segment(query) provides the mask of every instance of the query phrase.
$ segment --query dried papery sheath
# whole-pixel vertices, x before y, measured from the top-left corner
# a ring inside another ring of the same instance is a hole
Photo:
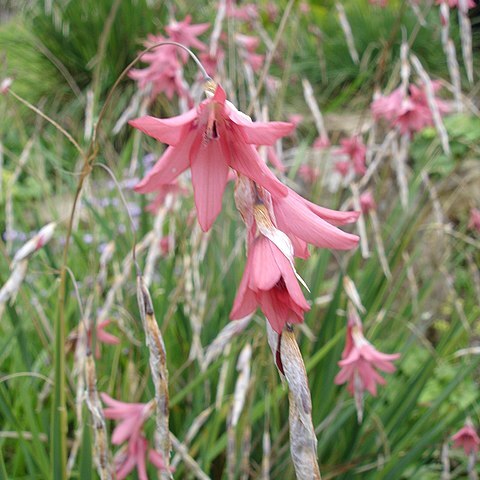
[[[279,335],[273,330],[267,320],[267,330],[268,340],[279,371],[286,380],[289,388],[289,413],[290,435],[290,448],[297,479],[302,480],[316,480],[321,479],[317,458],[317,442],[311,416],[312,410],[311,396],[308,384],[308,380],[303,359],[293,332],[289,326]]]
[[[18,262],[30,256],[35,252],[41,248],[50,241],[53,236],[56,226],[56,222],[51,222],[43,227],[36,235],[22,246],[16,253],[14,257],[12,262],[12,266]]]
[[[473,69],[472,46],[472,33],[471,24],[468,15],[468,0],[458,0],[459,20],[460,31],[461,39],[462,53],[466,69],[468,79],[471,85],[473,83]]]
[[[96,387],[96,377],[95,366],[91,352],[88,352],[85,364],[85,377],[87,389],[86,403],[91,414],[94,433],[94,437],[93,452],[98,474],[101,480],[109,480],[114,478],[112,472],[112,467],[110,463],[110,454],[108,448],[108,440],[104,415],[103,411]]]
[[[396,178],[399,189],[401,203],[403,208],[406,209],[408,205],[408,183],[406,169],[409,146],[410,146],[410,135],[407,133],[403,133],[400,139],[400,147],[396,142],[392,146],[393,160],[396,173]]]
[[[16,264],[10,276],[6,282],[0,290],[0,319],[6,304],[9,300],[13,302],[25,278],[27,272],[28,264],[28,260],[22,260]]]
[[[247,344],[242,350],[238,358],[236,369],[239,373],[235,386],[233,402],[227,424],[227,461],[228,467],[227,467],[229,478],[235,479],[236,461],[236,427],[243,409],[247,395],[250,379],[250,363],[252,352],[251,344]]]
[[[357,310],[363,313],[367,312],[361,301],[361,299],[355,284],[349,276],[345,276],[343,280],[343,285],[346,293],[348,297]]]
[[[310,83],[307,79],[302,79],[303,90],[304,94],[305,100],[312,113],[319,136],[321,138],[328,140],[328,134],[325,126],[324,119],[314,95],[313,89]]]
[[[426,97],[433,119],[434,124],[440,138],[444,152],[448,155],[450,154],[450,149],[448,135],[442,120],[438,104],[435,98],[434,88],[431,80],[418,58],[415,55],[411,54],[411,61],[425,88]]]
[[[168,381],[168,372],[166,362],[166,353],[163,339],[155,317],[153,306],[150,294],[145,284],[142,275],[137,275],[137,298],[142,321],[146,336],[146,343],[149,349],[150,355],[150,366],[153,383],[155,388],[156,410],[156,421],[155,444],[156,450],[162,454],[164,465],[159,474],[162,480],[172,479],[169,463],[171,447],[169,425],[169,404]]]
[[[223,353],[228,344],[230,344],[233,338],[245,330],[252,320],[252,315],[248,315],[243,319],[227,324],[210,344],[206,350],[205,355],[205,362],[206,366],[210,365],[219,355]]]
[[[345,10],[342,4],[338,2],[335,4],[339,17],[340,24],[345,35],[346,40],[349,52],[351,57],[355,64],[359,65],[360,61],[359,56],[355,46],[355,44],[351,28],[346,15]]]
[[[368,242],[368,238],[366,232],[366,227],[364,217],[360,216],[357,222],[358,233],[360,240],[360,245],[362,256],[365,259],[370,257],[370,254]],[[352,181],[351,188],[353,201],[353,205],[356,210],[361,210],[360,195],[358,185]]]
[[[239,373],[235,387],[234,396],[234,401],[231,416],[231,423],[234,428],[237,424],[244,405],[250,379],[250,362],[252,354],[252,349],[250,344],[247,344],[242,350],[239,356],[236,368]]]

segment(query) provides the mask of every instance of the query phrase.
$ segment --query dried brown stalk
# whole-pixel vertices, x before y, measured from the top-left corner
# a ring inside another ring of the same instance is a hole
[[[98,474],[101,480],[110,480],[114,478],[112,466],[110,462],[111,455],[108,448],[108,439],[105,420],[101,403],[98,394],[96,386],[96,375],[95,366],[91,352],[89,352],[86,359],[85,366],[85,380],[87,387],[86,403],[91,415],[94,434],[94,439],[93,452]]]
[[[141,274],[137,274],[137,296],[142,322],[146,336],[146,343],[149,349],[150,355],[150,369],[155,390],[156,408],[156,425],[155,444],[156,450],[162,454],[165,466],[165,468],[159,471],[159,479],[166,480],[173,478],[170,471],[170,457],[171,447],[169,425],[169,404],[168,381],[168,372],[166,362],[166,353],[163,338],[157,323],[150,294],[145,284]]]
[[[320,480],[321,477],[317,459],[317,443],[311,415],[312,409],[311,396],[304,362],[292,329],[288,325],[280,337],[271,327],[267,320],[267,327],[268,341],[280,372],[287,382],[289,390],[290,450],[296,474],[297,480]]]

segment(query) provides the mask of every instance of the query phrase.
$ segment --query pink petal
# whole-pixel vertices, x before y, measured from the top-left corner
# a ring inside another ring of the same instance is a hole
[[[119,344],[121,340],[117,337],[109,333],[102,330],[101,330],[97,332],[97,340],[107,344]]]
[[[222,147],[224,154],[229,160],[229,164],[233,169],[246,176],[268,190],[271,194],[275,194],[279,196],[285,196],[287,193],[287,187],[282,184],[273,174],[268,168],[259,156],[258,153],[252,145],[245,144],[239,134],[232,129],[229,138],[224,138],[220,137]]]
[[[129,455],[126,459],[125,461],[116,472],[116,476],[117,480],[121,480],[125,479],[128,475],[134,468],[136,464],[136,458],[133,456]]]
[[[162,186],[170,183],[190,166],[190,150],[196,137],[193,133],[176,147],[168,147],[164,153],[145,177],[134,188],[135,191],[141,193],[149,193],[158,189]]]
[[[286,198],[274,199],[274,209],[279,229],[283,231],[290,232],[307,242],[321,248],[329,248],[341,250],[351,249],[357,245],[359,240],[357,236],[342,231],[317,216],[293,196],[289,194]]]
[[[119,423],[114,430],[112,436],[111,440],[113,444],[121,444],[129,438],[133,436],[141,427],[142,423],[138,415],[136,416],[132,416]]]
[[[277,300],[272,290],[268,291],[259,291],[257,294],[257,299],[260,305],[262,311],[275,332],[281,334],[286,323],[290,321],[293,317],[290,310],[285,303]],[[295,324],[299,322],[291,322]]]
[[[257,145],[274,145],[277,140],[292,133],[295,129],[295,125],[293,123],[283,122],[253,122],[237,111],[232,108],[227,110],[227,114],[234,123],[238,126],[245,143]]]
[[[145,116],[129,121],[130,125],[140,130],[146,134],[158,140],[163,143],[174,146],[178,144],[188,132],[194,119],[197,118],[197,113],[196,109],[192,109],[187,112],[178,116],[162,119],[151,116]]]
[[[248,260],[251,266],[251,273],[249,285],[249,288],[255,291],[260,290],[269,290],[274,287],[281,277],[281,272],[274,259],[273,249],[278,249],[272,242],[261,234],[254,242],[249,253],[250,258]]]
[[[250,272],[249,263],[247,259],[247,264],[235,298],[233,306],[230,315],[230,319],[233,320],[240,319],[254,312],[257,306],[257,303],[255,295],[248,287]]]
[[[156,451],[152,449],[149,452],[148,456],[150,461],[157,469],[164,470],[165,468],[165,464],[162,455]]]
[[[212,139],[205,145],[203,142],[196,156],[192,160],[191,164],[192,176],[192,182],[194,190],[194,195],[198,216],[198,220],[203,231],[208,231],[212,225],[222,208],[222,199],[226,184],[229,171],[218,139]]]

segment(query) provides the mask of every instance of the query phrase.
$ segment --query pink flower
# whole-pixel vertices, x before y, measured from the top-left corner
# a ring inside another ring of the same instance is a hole
[[[343,154],[348,156],[352,162],[355,173],[362,175],[366,172],[365,160],[366,152],[366,147],[359,136],[354,136],[350,138],[342,139],[340,143],[341,143],[342,147],[335,152],[338,154]]]
[[[148,477],[146,467],[146,461],[147,451],[150,462],[159,470],[165,470],[166,467],[162,455],[158,452],[152,449],[148,450],[148,440],[142,435],[140,435],[131,441],[114,456],[114,463],[117,480],[124,480],[136,466],[139,480],[148,480]]]
[[[388,0],[369,0],[369,3],[373,5],[379,6],[383,8],[387,6],[388,2]]]
[[[470,419],[468,418],[465,423],[464,427],[461,428],[457,433],[452,436],[452,439],[456,448],[463,448],[466,455],[470,455],[472,453],[478,453],[479,448],[480,444],[480,439]]]
[[[450,8],[454,8],[459,7],[459,0],[436,0],[436,4],[439,5],[443,3],[447,3]],[[475,0],[467,0],[467,7],[468,9],[473,8],[476,6]]]
[[[213,78],[217,73],[218,69],[218,65],[223,61],[225,54],[224,50],[222,48],[218,47],[215,55],[211,55],[210,52],[204,52],[199,55],[199,57],[208,75]]]
[[[425,88],[411,84],[407,93],[404,93],[402,87],[397,88],[389,96],[380,96],[372,102],[371,107],[373,116],[377,119],[384,118],[393,126],[399,127],[401,133],[406,134],[412,134],[433,125],[433,117],[428,104]],[[436,104],[440,114],[446,114],[449,110],[448,105],[440,99],[435,99]],[[438,81],[433,81],[432,86],[435,94],[442,87]]]
[[[476,230],[480,233],[480,210],[475,208],[472,208],[470,212],[470,216],[468,226],[469,229]]]
[[[243,4],[241,7],[236,5],[234,0],[227,0],[227,17],[234,18],[244,21],[251,21],[256,19],[259,15],[258,9],[257,5],[253,4]]]
[[[201,35],[209,28],[210,24],[208,23],[197,24],[191,25],[191,15],[187,15],[184,20],[179,22],[173,20],[165,29],[171,40],[181,44],[187,47],[192,47],[202,51],[206,50],[206,45],[197,38],[197,36]],[[179,53],[182,58],[184,63],[188,60],[188,52],[179,49]]]
[[[250,243],[245,270],[230,315],[230,319],[240,319],[254,312],[258,304],[275,331],[280,334],[286,323],[303,323],[303,314],[310,309],[300,288],[291,263],[287,258],[272,241],[260,234]]]
[[[217,85],[214,96],[205,100],[196,108],[176,117],[164,119],[147,116],[128,122],[134,127],[164,143],[170,145],[149,173],[135,188],[136,192],[147,193],[158,190],[161,186],[170,183],[189,167],[191,171],[195,202],[200,226],[204,231],[208,231],[221,210],[223,193],[227,182],[230,167],[253,180],[258,184],[280,196],[286,195],[287,189],[269,170],[259,156],[254,145],[273,145],[277,139],[290,133],[294,127],[290,124],[282,122],[252,122],[250,118],[236,109],[226,98],[224,90]]]
[[[330,140],[328,139],[329,138],[324,136],[320,136],[316,138],[313,144],[313,148],[316,149],[321,150],[326,148],[330,146]]]
[[[295,127],[298,127],[299,124],[303,122],[304,118],[305,117],[301,114],[290,114],[288,117],[288,121],[293,124],[294,124]]]
[[[256,50],[260,43],[260,39],[257,37],[245,35],[237,33],[235,36],[235,40],[239,46],[245,49],[250,52],[252,52]]]
[[[396,370],[391,362],[399,358],[401,354],[385,354],[378,351],[367,341],[363,334],[363,330],[361,322],[355,309],[352,306],[349,310],[349,318],[347,327],[346,342],[344,350],[342,354],[342,360],[337,363],[342,368],[335,378],[334,382],[338,385],[348,382],[348,390],[355,398],[359,420],[361,420],[363,411],[362,407],[364,391],[368,390],[372,395],[376,396],[377,392],[377,384],[385,385],[386,381],[376,370],[380,370],[388,373],[392,373]]]
[[[154,402],[144,403],[127,403],[116,400],[104,393],[100,393],[103,401],[108,407],[104,409],[104,414],[107,419],[121,420],[115,428],[112,435],[112,443],[118,445],[128,440],[134,444],[139,437],[144,423],[152,413],[154,408]]]
[[[8,77],[7,77],[3,79],[0,84],[0,94],[5,95],[7,94],[13,82],[12,78]]]
[[[309,165],[304,164],[299,167],[298,172],[299,175],[305,183],[310,184],[314,184],[318,179],[320,175],[320,171],[317,167],[313,167]]]
[[[367,214],[371,211],[372,211],[376,210],[377,206],[372,193],[371,191],[366,191],[360,195],[360,204],[362,211],[363,214]]]
[[[349,161],[347,160],[340,160],[342,161],[337,161],[334,166],[335,171],[337,171],[341,176],[346,177],[350,170],[351,165]]]
[[[95,354],[96,358],[100,358],[101,354],[100,349],[100,343],[115,345],[120,343],[120,339],[117,337],[105,331],[105,329],[111,322],[110,318],[106,320],[101,322],[96,326],[96,349]],[[87,332],[89,345],[91,345],[92,338],[91,332]]]
[[[253,71],[256,72],[260,71],[263,66],[265,58],[265,56],[264,55],[251,52],[245,50],[245,51],[241,53],[241,55],[245,62],[249,65],[250,65]]]

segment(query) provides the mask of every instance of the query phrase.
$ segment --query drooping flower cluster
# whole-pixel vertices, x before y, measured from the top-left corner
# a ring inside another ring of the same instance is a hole
[[[376,350],[374,346],[365,338],[361,321],[354,306],[349,303],[347,330],[345,347],[342,355],[342,359],[338,363],[341,369],[335,378],[335,383],[339,385],[346,383],[348,384],[347,388],[350,394],[354,396],[357,410],[357,414],[359,422],[363,419],[363,404],[364,392],[368,391],[375,397],[377,393],[377,384],[384,385],[387,381],[379,374],[377,370],[390,373],[396,370],[391,362],[400,358],[400,354],[385,354]]]
[[[104,414],[106,418],[119,421],[112,434],[112,444],[117,445],[127,442],[118,452],[115,456],[114,461],[117,480],[122,480],[128,476],[136,466],[138,474],[139,480],[148,480],[146,465],[146,457],[159,470],[165,469],[165,464],[160,453],[155,450],[150,448],[147,440],[142,430],[145,422],[155,410],[155,405],[154,401],[147,403],[127,403],[116,400],[102,392],[101,396],[103,401],[107,406],[104,410]]]
[[[129,73],[130,78],[136,80],[141,91],[151,87],[151,94],[153,98],[163,92],[169,100],[175,95],[189,99],[189,94],[183,79],[182,69],[188,58],[188,53],[172,45],[161,45],[142,55],[142,61],[150,65],[143,69],[132,69]],[[161,42],[172,41],[182,44],[187,47],[192,47],[202,51],[206,51],[206,45],[196,38],[209,28],[209,23],[197,24],[191,24],[191,17],[189,14],[182,22],[172,21],[165,29],[168,37],[150,35],[144,45],[150,47]]]
[[[251,314],[259,305],[276,332],[281,333],[286,323],[298,323],[303,321],[303,315],[309,308],[299,284],[293,261],[295,256],[305,258],[309,256],[307,243],[323,248],[350,249],[357,245],[359,237],[339,230],[337,226],[354,222],[358,217],[358,212],[339,212],[320,207],[306,200],[280,182],[267,167],[259,155],[256,147],[273,143],[292,132],[294,124],[280,122],[254,122],[228,102],[224,91],[220,85],[212,85],[207,88],[207,98],[197,108],[175,118],[163,119],[146,116],[130,122],[135,127],[169,146],[154,167],[134,189],[141,193],[155,192],[169,184],[183,172],[190,167],[199,224],[204,231],[209,230],[222,208],[222,198],[231,168],[236,174],[235,201],[248,230],[248,256],[245,270],[231,314],[233,320]]]
[[[389,123],[391,127],[398,127],[401,133],[411,135],[422,130],[427,127],[434,125],[433,116],[427,100],[427,94],[424,86],[418,86],[414,84],[410,84],[407,92],[400,86],[387,96],[380,96],[372,102],[371,108],[374,118],[378,120],[383,118]],[[435,98],[434,100],[440,114],[442,115],[450,111],[449,106],[442,100]],[[433,80],[432,85],[434,93],[437,93],[441,86],[440,82]]]

